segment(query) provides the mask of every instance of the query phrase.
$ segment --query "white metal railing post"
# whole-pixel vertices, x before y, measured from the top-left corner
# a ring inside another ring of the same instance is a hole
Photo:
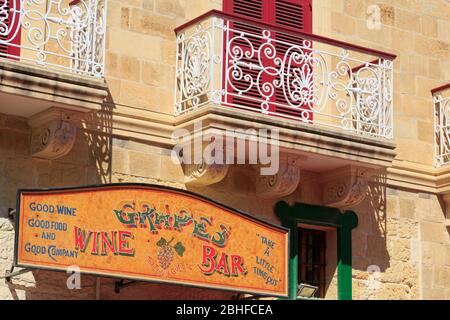
[[[441,163],[440,152],[439,152],[442,148],[441,143],[440,126],[441,122],[440,117],[440,97],[439,95],[435,95],[433,96],[434,106],[434,134],[435,132],[434,139],[434,157],[435,155],[434,163],[435,167],[439,167]]]
[[[225,58],[224,51],[225,34],[224,30],[225,26],[225,20],[222,18],[220,18],[220,30],[219,34],[220,34],[219,40],[220,42],[218,47],[219,49],[219,67],[218,65],[219,71],[219,94],[220,102],[224,101],[225,94],[224,85],[224,71],[223,67]]]
[[[390,118],[389,121],[389,132],[386,138],[393,139],[395,131],[394,122],[394,69],[393,62],[389,62],[390,68],[390,81],[388,85],[389,91],[388,95],[389,99]]]
[[[89,5],[91,9],[92,10],[90,15],[88,15],[88,25],[92,26],[89,31],[90,34],[88,39],[90,40],[91,45],[90,52],[87,53],[87,58],[89,62],[88,65],[88,70],[90,69],[94,71],[95,66],[96,62],[95,60],[96,46],[97,39],[95,38],[97,27],[97,6],[98,0],[89,0]]]
[[[387,129],[387,119],[386,115],[388,111],[387,94],[388,94],[387,89],[387,85],[386,87],[387,81],[386,64],[384,59],[379,59],[378,63],[379,81],[379,86],[386,89],[380,90],[378,95],[381,102],[382,100],[380,113],[379,118],[379,133],[386,137]]]
[[[229,45],[230,33],[231,23],[229,20],[225,20],[224,22],[226,30],[225,40],[223,41],[223,45],[226,47],[221,51],[223,51],[225,67],[223,71],[225,74],[225,83],[224,83],[222,88],[224,91],[224,103],[229,103],[228,88],[228,84],[230,80],[229,77],[229,62],[230,56]]]
[[[438,98],[438,102],[439,122],[438,128],[439,136],[439,163],[441,166],[444,162],[443,154],[444,148],[444,139],[443,135],[444,127],[444,113],[442,109],[442,105],[443,99],[442,101],[442,97],[439,93]]]
[[[174,90],[174,115],[177,115],[181,113],[181,88],[179,88],[180,84],[179,80],[180,74],[181,73],[179,64],[180,58],[180,42],[179,40],[180,36],[178,33],[176,36],[176,44],[175,65],[175,69]]]
[[[215,79],[215,71],[216,41],[215,41],[217,17],[212,15],[211,20],[211,31],[210,42],[211,40],[210,47],[209,65],[210,71],[210,88],[209,99],[212,103],[216,103],[214,98],[216,94]]]

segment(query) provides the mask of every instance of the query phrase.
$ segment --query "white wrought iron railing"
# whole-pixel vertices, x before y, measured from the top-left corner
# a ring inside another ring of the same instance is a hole
[[[50,69],[59,70],[97,77],[104,77],[104,66],[107,0],[0,0],[0,58],[35,64]]]
[[[258,22],[249,18],[244,18],[213,10],[175,29],[177,36],[176,77],[175,92],[175,115],[178,116],[208,105],[217,105],[253,111],[268,115],[283,117],[310,124],[332,127],[351,132],[389,139],[393,139],[393,65],[394,55],[353,45],[327,38],[299,32],[293,29]]]
[[[434,105],[434,128],[435,134],[434,149],[435,153],[434,162],[435,167],[441,167],[450,163],[450,84],[432,90]]]

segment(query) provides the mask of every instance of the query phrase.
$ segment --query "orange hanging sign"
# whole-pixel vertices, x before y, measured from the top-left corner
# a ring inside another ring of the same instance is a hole
[[[18,197],[18,215],[16,222],[15,265],[21,267],[32,267],[64,271],[71,266],[78,266],[82,273],[101,275],[130,279],[187,285],[284,297],[288,297],[288,253],[289,231],[190,192],[158,186],[133,184],[113,184],[103,186],[46,190],[20,190]]]

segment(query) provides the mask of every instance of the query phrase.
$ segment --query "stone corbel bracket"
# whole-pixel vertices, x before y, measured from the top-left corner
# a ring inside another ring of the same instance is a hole
[[[298,165],[298,158],[289,157],[281,162],[278,173],[273,175],[261,175],[258,171],[256,181],[256,193],[259,197],[271,199],[284,197],[293,193],[297,188],[300,182],[300,169]]]
[[[205,186],[217,183],[223,180],[229,172],[229,164],[218,164],[216,159],[212,158],[205,161],[205,150],[208,146],[208,142],[202,141],[204,132],[196,132],[185,141],[181,140],[178,145],[180,149],[179,153],[184,159],[179,159],[182,164],[185,178],[185,184],[196,186]],[[218,145],[213,148],[216,152],[224,154],[224,149],[223,145]],[[189,150],[186,154],[184,154],[185,148]]]
[[[372,169],[350,165],[327,172],[323,176],[322,180],[323,186],[323,201],[324,205],[332,207],[341,208],[353,206],[363,201],[366,195],[368,188],[368,182],[371,176],[375,173]]]
[[[50,108],[35,115],[28,120],[28,124],[32,127],[30,147],[32,156],[38,158],[52,160],[59,158],[69,153],[75,143],[77,123],[81,117],[80,113],[70,110],[66,110],[58,108]]]
[[[223,180],[226,176],[228,172],[229,165],[223,164],[206,164],[204,161],[200,164],[185,164],[184,167],[185,179],[185,183],[196,186],[205,186],[217,183]]]

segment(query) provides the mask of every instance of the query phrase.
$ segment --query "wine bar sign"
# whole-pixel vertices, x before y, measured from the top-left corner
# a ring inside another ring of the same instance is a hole
[[[117,277],[119,278],[169,283],[284,297],[288,296],[288,251],[289,233],[287,229],[273,225],[190,192],[153,185],[115,184],[102,186],[45,190],[19,190],[18,195],[18,215],[16,221],[15,265],[20,267],[37,268],[65,271],[72,266],[78,266],[82,273]]]

